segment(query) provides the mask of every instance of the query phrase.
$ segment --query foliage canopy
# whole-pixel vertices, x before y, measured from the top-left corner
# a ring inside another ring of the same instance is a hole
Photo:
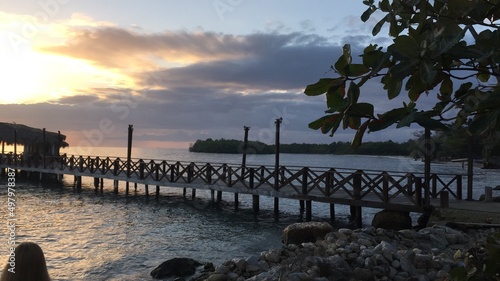
[[[383,0],[375,4],[374,0],[366,0],[362,2],[369,7],[361,16],[361,20],[365,22],[377,11],[382,13],[383,17],[373,28],[372,34],[376,36],[384,25],[389,24],[389,36],[393,38],[393,43],[386,48],[371,44],[364,49],[361,63],[353,63],[350,45],[346,44],[341,55],[332,68],[338,76],[331,78],[322,78],[317,83],[306,86],[305,94],[309,96],[326,95],[327,109],[324,116],[310,123],[309,127],[333,135],[340,127],[357,131],[351,145],[355,147],[360,146],[364,133],[383,130],[392,125],[399,127],[410,126],[413,122],[432,130],[454,130],[465,126],[470,134],[491,138],[500,131],[500,32],[499,28],[500,10],[500,0]],[[372,79],[379,79],[390,100],[399,96],[403,90],[408,93],[408,101],[401,106],[382,113],[376,113],[373,104],[359,101],[363,84]],[[422,94],[435,96],[435,105],[431,108],[424,108],[422,104]]]

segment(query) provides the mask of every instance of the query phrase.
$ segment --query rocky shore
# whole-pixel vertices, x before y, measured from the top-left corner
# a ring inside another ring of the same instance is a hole
[[[216,267],[206,266],[205,271],[189,279],[197,281],[201,280],[216,281],[234,280],[238,281],[245,280],[277,280],[354,281],[383,280],[406,281],[440,281],[451,280],[449,273],[452,268],[464,266],[464,256],[467,251],[476,244],[485,241],[486,237],[495,232],[495,229],[465,230],[465,232],[441,225],[436,225],[418,230],[403,230],[397,231],[371,227],[353,230],[349,229],[340,229],[327,233],[323,238],[316,241],[284,245],[279,249],[275,249],[264,252],[257,256],[252,256],[245,259],[235,259],[229,260]],[[182,277],[175,280],[184,280]]]

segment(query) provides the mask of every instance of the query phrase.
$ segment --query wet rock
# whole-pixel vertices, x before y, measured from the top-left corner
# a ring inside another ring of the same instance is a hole
[[[376,213],[372,221],[372,225],[376,228],[390,229],[394,230],[411,229],[412,227],[412,221],[409,212],[404,212],[388,210],[383,210],[383,211]]]
[[[296,244],[298,245],[303,243],[314,242],[324,239],[325,235],[334,230],[332,226],[325,222],[307,222],[303,223],[295,223],[288,226],[283,230],[282,240],[285,245],[292,244]]]
[[[162,263],[150,273],[151,276],[158,279],[173,276],[179,276],[179,277],[192,275],[196,272],[196,268],[202,265],[201,263],[193,259],[187,258],[173,258]]]

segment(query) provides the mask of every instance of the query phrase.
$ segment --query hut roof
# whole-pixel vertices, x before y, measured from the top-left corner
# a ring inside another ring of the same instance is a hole
[[[20,124],[10,123],[4,123],[0,122],[0,142],[4,142],[8,144],[14,144],[14,131],[17,130],[17,144],[26,145],[34,145],[43,143],[43,130],[41,129],[35,128]],[[55,145],[59,147],[67,147],[69,146],[67,142],[65,142],[66,136],[59,133],[45,131],[45,140],[46,144]]]

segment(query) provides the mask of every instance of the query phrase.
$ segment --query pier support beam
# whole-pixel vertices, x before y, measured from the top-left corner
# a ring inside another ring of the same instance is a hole
[[[222,191],[217,191],[217,204],[220,204],[222,200]]]
[[[260,199],[258,195],[252,195],[252,199],[253,211],[255,212],[259,212],[259,208],[260,202],[259,204]]]
[[[335,222],[335,205],[333,204],[329,204],[330,206],[330,219],[331,223]]]
[[[215,203],[215,190],[210,190],[211,194],[211,202],[212,204]]]
[[[305,202],[306,206],[306,221],[311,221],[312,219],[312,201],[308,200]]]
[[[193,188],[192,191],[192,197],[191,195],[193,201],[196,197],[196,189]]]
[[[238,210],[239,206],[239,195],[240,194],[236,193],[234,195],[234,204],[235,210]]]
[[[99,185],[99,178],[95,177],[94,179],[94,183],[95,191],[98,191]]]
[[[274,215],[278,215],[279,213],[279,197],[274,197]]]
[[[134,188],[135,192],[137,192],[137,188],[138,184],[136,183],[134,183]]]
[[[183,198],[185,199],[186,198],[187,190],[184,186],[183,191]]]
[[[118,193],[119,183],[119,181],[118,180],[114,180],[114,193]]]
[[[81,191],[82,187],[82,177],[80,176],[76,176],[76,189],[79,191]]]
[[[156,198],[159,198],[160,192],[160,186],[157,185],[156,188]]]
[[[126,195],[129,195],[129,183],[130,182],[126,181]]]
[[[149,188],[148,184],[145,184],[145,191],[146,197],[149,197]]]

